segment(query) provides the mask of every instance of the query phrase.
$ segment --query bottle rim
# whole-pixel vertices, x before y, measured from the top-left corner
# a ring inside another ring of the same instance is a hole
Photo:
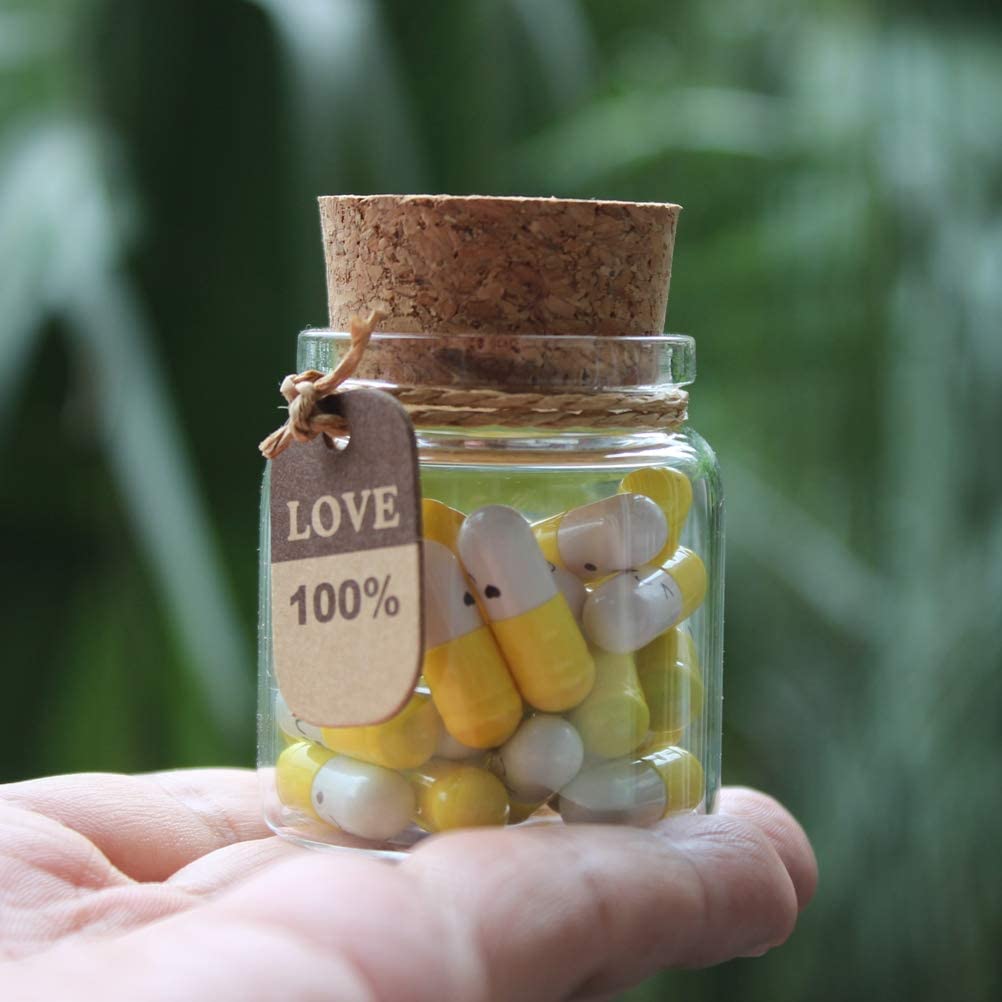
[[[648,394],[692,384],[696,376],[695,340],[689,335],[675,333],[613,336],[548,333],[514,334],[483,333],[385,332],[374,332],[352,382],[375,386],[420,386],[445,385],[455,388],[503,389],[514,392],[592,392],[613,390]],[[351,333],[323,328],[307,328],[298,335],[298,368],[331,371],[350,348]]]

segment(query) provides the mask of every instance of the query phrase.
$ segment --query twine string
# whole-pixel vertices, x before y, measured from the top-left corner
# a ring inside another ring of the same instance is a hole
[[[317,419],[322,415],[317,409],[319,401],[333,394],[356,370],[376,326],[386,315],[375,309],[364,322],[356,316],[350,318],[350,348],[332,372],[325,374],[316,370],[307,370],[301,373],[286,375],[280,386],[280,392],[288,403],[288,419],[259,444],[259,450],[266,459],[273,459],[282,452],[293,442],[308,442],[326,430]],[[343,420],[337,418],[340,430],[344,425]]]
[[[493,426],[555,429],[585,427],[604,428],[675,429],[687,419],[688,393],[676,386],[654,393],[604,391],[588,393],[542,393],[446,387],[380,387],[402,403],[415,426],[472,428]],[[318,409],[319,401],[335,392],[353,376],[378,322],[385,316],[376,310],[364,322],[353,316],[350,323],[351,347],[334,371],[326,375],[314,369],[285,377],[280,388],[289,405],[289,418],[258,446],[265,458],[273,459],[294,441],[306,442],[321,434],[333,435],[345,431],[344,418]]]

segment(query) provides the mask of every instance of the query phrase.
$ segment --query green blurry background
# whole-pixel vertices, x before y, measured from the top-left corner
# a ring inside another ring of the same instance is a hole
[[[0,5],[0,493],[4,542],[2,779],[82,769],[137,770],[253,759],[258,440],[279,421],[277,379],[293,368],[296,331],[326,318],[315,194],[412,191],[547,194],[682,202],[668,328],[696,335],[702,376],[693,389],[693,422],[718,447],[729,495],[725,779],[773,790],[803,819],[821,858],[821,890],[790,945],[764,959],[653,979],[630,999],[988,998],[999,993],[1002,656],[1002,10],[972,3],[752,0],[435,0],[4,0]]]

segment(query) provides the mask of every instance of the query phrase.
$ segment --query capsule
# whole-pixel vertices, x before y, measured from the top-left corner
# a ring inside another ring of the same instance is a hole
[[[566,601],[576,623],[580,626],[583,606],[588,594],[585,585],[576,575],[564,568],[551,563],[550,567],[555,585]]]
[[[659,568],[649,567],[619,574],[596,587],[589,595],[584,606],[582,618],[584,632],[595,645],[610,652],[623,653],[637,651],[690,615],[704,600],[707,585],[705,568],[700,558],[691,550],[680,547],[669,562]]]
[[[518,730],[501,748],[495,759],[501,777],[515,801],[538,806],[573,779],[580,769],[584,758],[584,744],[575,726],[560,716],[538,714],[524,720]]]
[[[669,560],[679,545],[682,530],[691,506],[692,498],[692,484],[684,473],[670,468],[638,469],[628,475],[621,481],[620,492],[645,495],[657,504],[665,516],[667,524],[667,539],[663,548],[649,563],[660,566]]]
[[[509,799],[510,808],[507,821],[507,825],[519,825],[542,810],[550,798],[545,798],[541,800],[530,800],[526,801],[520,800],[510,794]]]
[[[280,691],[276,689],[274,695],[274,713],[275,721],[287,744],[292,742],[305,740],[321,743],[321,728],[307,723],[293,713],[288,706]]]
[[[484,749],[468,746],[458,741],[443,726],[439,738],[433,757],[458,761],[466,760],[479,759],[485,755]]]
[[[299,742],[288,747],[279,757],[276,767],[276,786],[280,800],[288,806],[308,814],[349,834],[372,840],[386,840],[398,835],[410,824],[415,808],[415,793],[407,780],[397,772],[337,754],[307,742]]]
[[[680,731],[703,712],[704,688],[700,674],[697,654],[693,638],[681,629],[675,628],[660,635],[635,654],[637,673],[650,713],[650,726],[652,731]]]
[[[509,802],[505,788],[497,777],[485,769],[471,764],[433,759],[418,770],[408,773],[408,777],[415,790],[417,801],[415,819],[418,825],[430,832],[436,832],[461,828],[505,825],[509,814]]]
[[[588,768],[562,790],[559,799],[559,812],[566,823],[591,822],[626,824],[642,826],[651,824],[669,814],[693,810],[703,798],[704,778],[702,766],[697,758],[681,748],[670,747],[638,759],[612,761]]]
[[[684,731],[684,727],[671,730],[656,731],[652,730],[648,732],[639,748],[635,750],[634,757],[643,758],[653,753],[662,751],[670,746],[676,746],[680,744]]]
[[[484,622],[453,549],[459,529],[454,517],[461,514],[427,498],[423,503],[424,543],[425,652],[422,673],[448,732],[461,743],[475,748],[486,748],[501,744],[515,731],[523,715],[522,700],[491,631]]]
[[[461,560],[478,593],[491,628],[523,698],[535,708],[553,712],[569,709],[583,700],[593,686],[594,662],[563,595],[558,591],[548,565],[538,547],[528,522],[513,508],[492,504],[473,513],[463,523],[458,542]]]
[[[593,580],[651,562],[665,545],[668,529],[664,513],[655,501],[641,494],[617,494],[554,516],[533,525],[532,530],[544,555],[550,562],[567,569],[584,580]]]
[[[586,699],[568,714],[568,718],[581,735],[588,756],[606,758],[618,758],[626,755],[638,748],[649,730],[650,718],[647,704],[638,677],[633,655],[594,649],[593,654],[596,667],[595,684]]]
[[[369,726],[340,728],[320,728],[321,743],[327,748],[366,762],[392,769],[413,769],[425,763],[433,754],[438,741],[442,725],[434,704],[429,696],[416,692],[400,712],[383,723]]]

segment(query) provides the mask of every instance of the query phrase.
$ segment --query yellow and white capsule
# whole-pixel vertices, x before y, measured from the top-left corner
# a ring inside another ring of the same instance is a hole
[[[594,662],[566,601],[556,587],[547,562],[540,551],[528,522],[514,508],[491,504],[471,514],[464,522],[457,541],[461,560],[478,593],[491,628],[523,698],[537,709],[553,712],[569,709],[583,700],[594,682]]]
[[[448,732],[464,745],[483,749],[501,744],[516,730],[524,710],[521,698],[491,630],[484,622],[454,549],[459,528],[453,516],[461,514],[427,498],[423,503],[424,542],[425,652],[422,673]]]
[[[704,774],[699,760],[682,748],[670,747],[636,760],[616,760],[585,769],[559,793],[559,812],[566,823],[589,822],[649,825],[669,814],[693,810],[704,797]]]
[[[433,759],[418,770],[408,773],[408,777],[415,791],[417,799],[416,823],[430,833],[461,828],[504,825],[508,819],[509,809],[508,795],[501,781],[486,769],[467,763]]]
[[[440,735],[442,724],[434,704],[429,696],[416,692],[400,712],[383,723],[369,726],[337,728],[325,727],[320,728],[321,743],[327,748],[366,762],[392,769],[413,769],[425,763],[433,754]]]
[[[540,805],[574,778],[581,768],[584,758],[584,747],[581,737],[575,727],[563,717],[546,714],[538,714],[524,720],[518,730],[500,749],[496,759],[499,773],[514,800],[525,803]]]
[[[596,667],[595,684],[586,699],[568,714],[568,718],[580,734],[587,755],[604,758],[619,758],[637,749],[643,741],[649,729],[650,717],[632,653],[615,653],[594,649],[593,654]]]
[[[637,673],[650,713],[650,728],[656,732],[680,731],[703,712],[704,692],[695,644],[691,636],[682,629],[675,628],[660,635],[635,654]]]
[[[594,580],[615,572],[634,568],[652,561],[665,545],[668,529],[664,514],[656,502],[642,494],[617,494],[554,516],[533,525],[532,530],[545,557],[559,567],[563,567],[585,580]]]
[[[582,618],[584,632],[595,645],[610,652],[623,653],[636,651],[650,643],[656,637],[688,617],[704,600],[707,583],[705,568],[700,558],[691,550],[680,548],[668,563],[658,568],[647,567],[619,574],[602,583],[589,594],[584,606]]]
[[[576,623],[580,626],[583,606],[588,594],[584,583],[575,574],[564,568],[551,563],[550,567],[554,582],[558,590],[565,599]]]
[[[274,695],[274,715],[276,724],[286,739],[286,744],[296,741],[306,740],[322,744],[321,728],[307,723],[293,713],[288,706],[280,691],[276,689]]]
[[[298,742],[288,747],[278,758],[275,772],[277,792],[283,803],[352,835],[382,841],[398,835],[410,824],[415,808],[415,793],[407,780],[397,772],[334,753],[308,742]]]
[[[670,559],[678,547],[682,530],[691,506],[692,498],[692,485],[685,473],[669,468],[654,468],[634,471],[623,479],[619,488],[621,493],[633,493],[645,495],[658,505],[665,516],[668,530],[667,539],[661,551],[653,559],[643,562],[660,566]]]

